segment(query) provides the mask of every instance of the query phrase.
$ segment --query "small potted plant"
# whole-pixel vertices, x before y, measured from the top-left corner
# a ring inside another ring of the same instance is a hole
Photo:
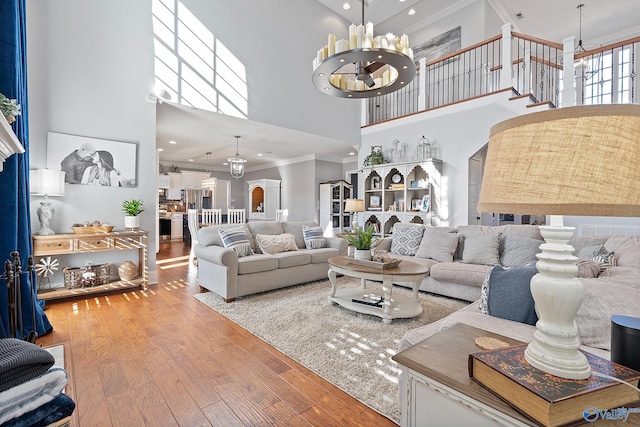
[[[124,200],[122,204],[122,209],[125,213],[125,229],[132,229],[134,230],[139,228],[139,219],[138,215],[143,211],[142,207],[143,203],[141,200]]]
[[[9,99],[4,95],[0,93],[0,112],[6,119],[9,124],[13,123],[16,119],[16,115],[17,116],[21,114],[21,106],[18,104],[16,99]]]
[[[357,226],[353,228],[353,233],[345,236],[346,240],[355,247],[354,258],[358,259],[371,260],[371,250],[379,241],[379,239],[373,237],[375,230],[373,224],[368,224],[365,228]]]

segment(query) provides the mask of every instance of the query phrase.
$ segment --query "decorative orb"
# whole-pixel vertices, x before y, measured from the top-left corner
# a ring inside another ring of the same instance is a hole
[[[118,273],[121,280],[130,280],[134,279],[137,273],[137,268],[136,264],[131,261],[124,261],[118,269]]]

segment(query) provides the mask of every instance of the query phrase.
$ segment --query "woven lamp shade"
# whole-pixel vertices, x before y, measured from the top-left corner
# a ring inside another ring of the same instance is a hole
[[[364,200],[360,199],[347,199],[345,205],[345,212],[363,212],[365,211],[364,206]]]
[[[548,215],[611,216],[640,216],[640,104],[568,107],[529,114],[499,123],[491,128],[489,145],[478,209],[482,212]]]

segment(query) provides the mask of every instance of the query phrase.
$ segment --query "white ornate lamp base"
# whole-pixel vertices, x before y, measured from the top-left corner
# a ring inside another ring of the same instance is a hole
[[[574,318],[583,300],[583,287],[577,276],[576,257],[572,255],[574,248],[567,244],[574,231],[574,227],[564,227],[562,217],[551,216],[551,226],[539,226],[545,241],[540,247],[542,251],[538,256],[537,268],[539,272],[531,279],[531,291],[536,304],[539,319],[537,323],[533,341],[525,349],[525,359],[533,366],[543,371],[559,377],[571,379],[585,379],[591,376],[591,368],[584,354],[579,351],[580,341],[574,322]]]

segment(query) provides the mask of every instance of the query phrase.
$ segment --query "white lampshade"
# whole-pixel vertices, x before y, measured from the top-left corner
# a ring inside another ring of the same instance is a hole
[[[61,196],[65,196],[65,172],[56,170],[46,169],[34,169],[30,171],[30,193],[34,195]]]

